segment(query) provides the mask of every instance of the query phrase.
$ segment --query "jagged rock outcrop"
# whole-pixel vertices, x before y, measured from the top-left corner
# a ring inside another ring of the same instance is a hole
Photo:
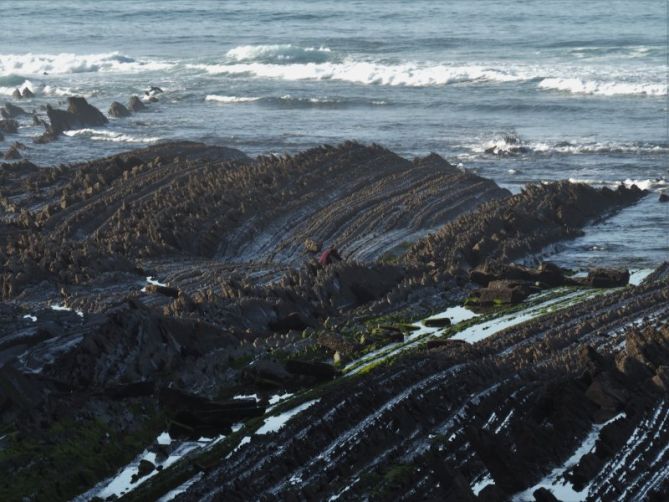
[[[114,100],[110,106],[108,113],[111,116],[117,118],[122,118],[130,116],[130,111],[122,104]]]
[[[625,288],[508,330],[473,346],[465,341],[435,339],[423,350],[400,354],[340,384],[341,370],[359,350],[404,346],[411,329],[405,322],[467,295],[475,282],[498,291],[568,284],[561,269],[546,263],[535,269],[510,265],[507,261],[581,232],[588,221],[639,199],[644,193],[635,189],[602,190],[566,183],[532,186],[514,197],[491,181],[456,168],[437,155],[408,161],[377,145],[322,146],[293,156],[249,158],[238,150],[187,142],[161,144],[90,162],[44,169],[24,161],[0,166],[0,400],[0,417],[18,437],[30,437],[41,451],[53,452],[52,430],[99,430],[100,445],[86,450],[94,460],[103,457],[116,440],[148,424],[151,416],[168,416],[174,433],[227,432],[232,420],[263,409],[271,393],[296,393],[324,382],[328,390],[304,417],[300,416],[279,433],[251,439],[254,447],[232,451],[230,462],[206,464],[210,475],[184,497],[260,498],[329,498],[347,486],[353,498],[412,497],[471,500],[476,482],[494,480],[479,493],[500,500],[529,488],[572,454],[578,442],[600,426],[603,445],[566,474],[575,484],[593,481],[592,494],[605,494],[616,466],[609,465],[613,449],[629,438],[630,429],[652,417],[667,381],[664,326],[636,322],[662,322],[666,316],[668,269],[659,269],[641,288]],[[66,468],[57,481],[45,476],[30,485],[31,494],[70,498],[96,482]],[[49,455],[15,456],[1,466],[12,480],[53,469]],[[313,249],[337,247],[344,260],[319,265]],[[263,403],[229,403],[233,396],[258,392]],[[638,468],[629,466],[638,478],[633,494],[652,484]],[[114,473],[121,455],[98,471],[102,477]],[[128,461],[148,445],[140,441],[127,449]],[[163,419],[147,431],[153,441],[166,425]],[[194,404],[196,413],[174,404],[180,401]]]
[[[142,111],[146,109],[146,107],[139,97],[135,96],[132,96],[129,100],[128,106],[127,109],[133,112],[137,112]]]
[[[621,185],[615,190],[594,188],[587,185],[564,181],[542,184],[529,185],[519,194],[502,201],[495,201],[485,204],[476,211],[466,214],[414,245],[404,257],[408,263],[428,263],[445,269],[464,268],[468,269],[496,261],[508,262],[527,254],[538,251],[550,243],[580,235],[582,227],[595,217],[618,208],[635,202],[647,194],[634,185],[630,188]]]
[[[479,498],[533,500],[552,500],[569,490],[594,500],[640,500],[652,494],[660,499],[667,491],[669,412],[663,380],[669,360],[669,330],[666,325],[669,284],[667,279],[605,295],[499,333],[473,346],[456,342],[433,344],[430,350],[420,350],[369,373],[364,379],[349,380],[334,389],[272,436],[253,436],[250,446],[242,446],[195,481],[178,500],[307,497],[321,500],[340,495],[350,499],[382,500],[390,496],[399,499],[475,500]]]
[[[56,109],[47,104],[46,111],[50,124],[46,132],[35,140],[36,143],[44,143],[55,140],[63,131],[82,128],[102,126],[108,123],[108,119],[96,108],[88,103],[84,97],[69,97],[67,110]]]

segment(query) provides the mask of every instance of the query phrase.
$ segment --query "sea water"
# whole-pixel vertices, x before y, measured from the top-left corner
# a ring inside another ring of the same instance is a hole
[[[126,103],[130,95],[142,95],[152,85],[165,91],[147,111],[125,119],[113,119],[108,127],[77,130],[48,145],[33,145],[30,139],[43,131],[24,118],[18,136],[7,136],[0,147],[3,152],[16,138],[30,146],[23,155],[37,164],[47,166],[94,158],[171,139],[190,139],[239,148],[249,154],[294,152],[323,143],[334,144],[350,139],[379,143],[407,157],[435,152],[516,192],[527,182],[562,179],[612,186],[626,181],[654,191],[640,210],[626,212],[589,240],[563,246],[561,258],[576,265],[634,262],[636,267],[654,265],[669,255],[669,204],[657,203],[658,192],[669,190],[669,157],[667,83],[667,4],[657,0],[620,1],[532,0],[511,2],[498,0],[402,1],[170,1],[157,2],[69,0],[69,1],[0,2],[0,98],[9,98],[15,87],[29,87],[37,97],[17,103],[30,111],[47,105],[62,106],[66,95],[82,95],[105,112],[114,99]]]

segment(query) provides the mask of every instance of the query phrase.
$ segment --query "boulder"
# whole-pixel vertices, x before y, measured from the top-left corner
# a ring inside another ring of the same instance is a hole
[[[70,97],[68,100],[68,112],[74,116],[82,126],[101,126],[108,123],[108,119],[96,108],[88,103],[84,97]]]
[[[535,502],[558,502],[559,500],[554,496],[552,492],[545,488],[541,487],[533,492]]]
[[[159,294],[173,298],[177,298],[179,295],[179,290],[176,288],[166,286],[162,286],[154,284],[149,284],[144,287],[145,292],[150,293],[154,293]]]
[[[19,125],[17,121],[13,119],[5,119],[0,121],[0,130],[8,134],[13,134],[17,133]]]
[[[467,301],[474,304],[485,305],[518,304],[527,298],[535,289],[530,283],[523,281],[501,280],[490,281],[487,288],[483,288],[473,291],[470,295]]]
[[[22,97],[26,99],[32,98],[35,97],[34,93],[28,88],[27,87],[23,89],[22,93]]]
[[[146,108],[144,104],[140,99],[140,98],[136,96],[132,96],[129,101],[128,108],[130,111],[135,112],[141,111],[145,109]]]
[[[0,141],[4,141],[4,134],[3,136],[2,132],[0,132]]]
[[[669,196],[668,194],[663,192],[664,193],[661,193],[658,200],[663,203],[668,202],[669,202]]]
[[[18,88],[13,91],[12,96],[15,99],[21,99],[22,97],[21,91]]]
[[[146,476],[155,470],[155,465],[151,462],[145,459],[141,459],[139,463],[138,468],[138,477],[142,477]]]
[[[114,101],[109,108],[108,115],[117,118],[122,118],[130,116],[130,111],[122,104],[120,102]]]
[[[48,104],[46,108],[47,114],[50,122],[50,126],[45,133],[35,140],[36,143],[46,143],[55,139],[64,131],[78,128],[102,126],[108,123],[108,119],[96,108],[88,103],[84,97],[70,97],[68,100],[68,110],[55,109]]]
[[[427,327],[431,327],[436,328],[446,327],[451,325],[451,322],[449,318],[434,318],[430,319],[426,319],[423,324]]]
[[[555,287],[564,285],[570,282],[565,276],[563,270],[555,264],[548,262],[543,262],[535,269],[524,266],[515,264],[486,263],[476,267],[470,271],[470,280],[483,286],[487,286],[491,281],[498,280],[508,280],[525,281],[539,283],[548,287]]]
[[[596,288],[604,288],[621,287],[628,284],[630,275],[628,270],[597,268],[589,271],[588,275],[584,282],[588,286]]]

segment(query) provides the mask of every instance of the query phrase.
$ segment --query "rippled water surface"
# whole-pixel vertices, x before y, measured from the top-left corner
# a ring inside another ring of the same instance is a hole
[[[149,3],[125,1],[80,1],[0,2],[0,94],[8,98],[16,87],[33,89],[37,97],[20,104],[30,111],[77,93],[105,111],[113,100],[123,101],[155,84],[166,91],[149,111],[110,123],[108,128],[73,131],[56,143],[40,146],[29,143],[41,130],[24,119],[17,138],[31,146],[25,155],[38,164],[50,165],[95,157],[172,138],[195,139],[237,147],[251,154],[292,151],[323,143],[334,143],[349,139],[380,143],[404,155],[418,155],[433,151],[516,190],[529,181],[570,178],[596,184],[637,183],[655,191],[641,209],[622,214],[599,235],[605,242],[581,242],[568,252],[580,263],[593,262],[588,247],[597,251],[596,260],[654,263],[669,253],[669,204],[657,204],[657,192],[667,189],[669,145],[667,119],[667,5],[656,0],[622,1],[529,0],[521,2],[455,0],[447,2],[353,1],[169,1]],[[635,238],[621,238],[633,227]],[[13,138],[8,136],[0,146],[4,150]]]

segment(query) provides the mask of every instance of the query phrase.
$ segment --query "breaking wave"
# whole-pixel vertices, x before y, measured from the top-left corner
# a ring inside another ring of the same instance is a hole
[[[224,104],[241,104],[254,102],[258,102],[269,105],[292,107],[329,107],[352,106],[381,106],[389,104],[384,100],[360,98],[317,97],[295,97],[290,95],[286,95],[279,97],[245,97],[221,95],[207,95],[204,100]]]
[[[205,101],[210,101],[227,104],[244,103],[252,102],[260,100],[262,98],[254,97],[244,97],[232,96],[212,95],[208,95],[205,97]]]
[[[329,60],[332,54],[331,48],[323,47],[311,47],[303,48],[289,44],[278,44],[274,45],[247,45],[235,47],[226,53],[226,59],[232,62],[253,62],[288,63],[321,63]]]
[[[0,75],[10,75],[18,73],[29,75],[86,73],[91,72],[124,72],[133,73],[143,71],[165,70],[171,67],[173,63],[139,60],[121,54],[117,52],[101,54],[79,55],[70,53],[52,54],[3,54],[0,58]]]
[[[592,179],[569,178],[569,183],[581,183],[599,187],[606,186],[613,188],[620,185],[624,185],[629,188],[634,185],[643,190],[662,192],[669,189],[669,181],[663,178],[647,179],[627,179],[619,181],[612,181]]]
[[[70,137],[84,137],[96,141],[104,141],[122,143],[154,143],[161,140],[163,138],[155,137],[137,137],[122,133],[113,131],[85,128],[84,129],[65,131],[63,134]]]
[[[214,75],[247,76],[294,81],[299,80],[326,80],[343,81],[367,85],[378,85],[420,87],[439,86],[454,83],[484,81],[496,81],[503,82],[525,80],[525,76],[509,71],[474,65],[459,66],[416,64],[412,63],[398,64],[381,64],[381,63],[347,60],[339,63],[328,62],[324,63],[290,64],[263,63],[211,64],[190,65],[190,67],[200,69]]]
[[[553,143],[549,142],[525,142],[514,132],[497,136],[490,140],[470,146],[470,150],[475,153],[502,156],[508,156],[532,154],[542,154],[546,155],[557,154],[663,154],[669,153],[669,144],[662,144],[643,142],[576,142],[562,141]]]
[[[585,80],[577,78],[545,78],[537,85],[542,89],[562,91],[574,94],[584,94],[610,96],[621,95],[634,95],[663,96],[667,95],[667,84],[651,83],[615,82],[611,82],[592,80]]]

